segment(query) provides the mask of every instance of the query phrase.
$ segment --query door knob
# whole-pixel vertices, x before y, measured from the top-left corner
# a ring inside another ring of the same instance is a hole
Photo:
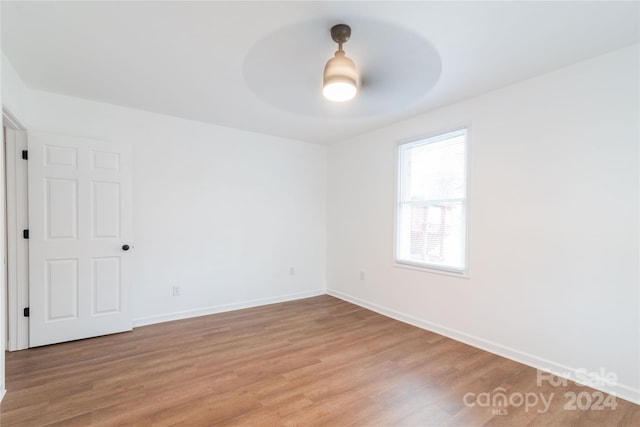
[[[124,251],[128,251],[130,248],[130,246],[126,244],[122,246],[122,250]]]

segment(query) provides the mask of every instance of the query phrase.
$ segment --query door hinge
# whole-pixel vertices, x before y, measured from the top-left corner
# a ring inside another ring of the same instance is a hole
[[[30,230],[26,229],[24,230],[23,231],[23,238],[25,239],[29,239],[29,231]]]
[[[23,309],[23,313],[24,317],[29,317],[30,313],[29,311],[29,307],[27,307]]]
[[[24,160],[28,160],[28,150],[22,150],[22,159]]]

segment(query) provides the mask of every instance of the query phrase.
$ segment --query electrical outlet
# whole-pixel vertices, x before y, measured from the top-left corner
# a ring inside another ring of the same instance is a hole
[[[294,267],[290,267],[289,272],[289,274],[293,276],[294,274],[295,276],[295,269]]]
[[[363,280],[365,279],[365,275],[364,271],[360,271],[360,280],[364,281]]]
[[[181,294],[181,287],[179,286],[173,286],[172,291],[172,296],[180,296]]]

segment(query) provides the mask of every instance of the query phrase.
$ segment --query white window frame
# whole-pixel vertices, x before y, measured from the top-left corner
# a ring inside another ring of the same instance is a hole
[[[393,256],[393,265],[397,267],[444,275],[459,277],[469,279],[469,171],[469,149],[470,131],[469,126],[462,126],[451,130],[434,133],[429,136],[402,141],[397,144],[396,151],[396,194],[394,210],[394,233]],[[465,195],[463,205],[463,209],[465,221],[463,257],[464,263],[464,267],[460,269],[415,261],[398,259],[398,246],[400,238],[400,221],[399,219],[401,202],[402,168],[402,160],[401,151],[406,146],[434,143],[455,137],[461,134],[465,134],[465,154],[464,159],[465,165],[464,169]]]

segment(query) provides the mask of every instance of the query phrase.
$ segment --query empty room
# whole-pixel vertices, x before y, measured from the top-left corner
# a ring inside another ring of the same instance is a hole
[[[640,412],[640,1],[7,1],[0,2],[2,136],[1,168],[0,419],[1,426],[639,426]]]

